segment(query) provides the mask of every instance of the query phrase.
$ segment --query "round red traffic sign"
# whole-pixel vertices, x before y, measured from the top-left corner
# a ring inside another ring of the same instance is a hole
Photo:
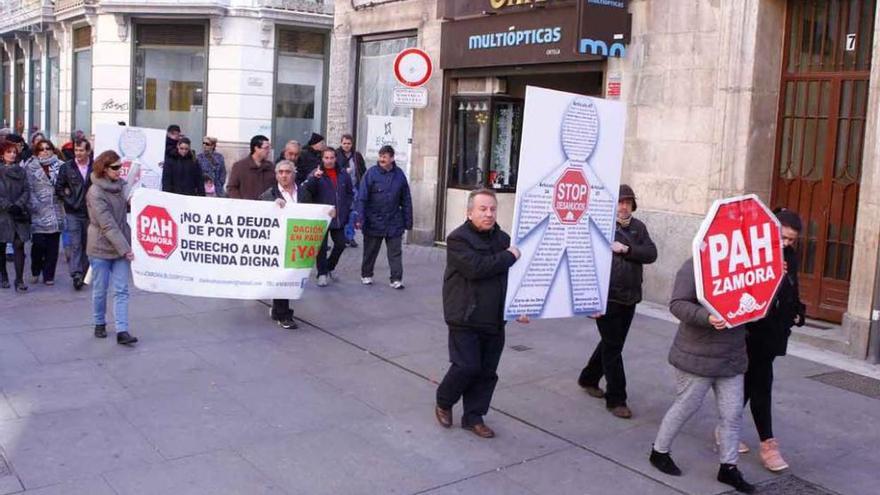
[[[393,63],[394,74],[397,80],[402,84],[409,87],[418,87],[424,85],[431,77],[433,70],[432,62],[429,55],[423,50],[416,48],[407,48],[398,53]]]
[[[590,186],[581,168],[567,168],[560,176],[554,187],[553,208],[560,222],[564,224],[577,224],[586,212],[589,202]]]
[[[763,318],[769,310],[784,273],[780,225],[774,214],[753,194],[715,201],[693,241],[693,255],[697,295],[700,302],[717,317],[725,320],[730,328]]]
[[[146,254],[151,257],[167,259],[178,246],[178,229],[176,223],[166,209],[161,207],[150,205],[143,209],[136,219],[136,237]]]

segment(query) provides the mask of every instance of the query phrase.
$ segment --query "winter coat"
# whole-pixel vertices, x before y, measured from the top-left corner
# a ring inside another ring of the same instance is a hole
[[[176,152],[174,154],[166,157],[163,165],[162,174],[162,191],[192,196],[205,196],[204,177],[200,165],[193,159],[191,155],[183,156]]]
[[[71,214],[87,218],[86,197],[87,191],[91,185],[92,162],[90,158],[86,176],[84,179],[74,159],[67,161],[60,167],[55,185],[56,193],[63,203],[66,214]]]
[[[30,191],[30,198],[31,228],[33,233],[48,234],[61,232],[64,228],[64,221],[65,213],[61,199],[57,196],[55,186],[60,168],[63,163],[60,159],[54,157],[48,168],[48,175],[44,170],[39,160],[34,157],[25,165]]]
[[[402,236],[405,230],[411,230],[413,226],[413,215],[411,194],[406,176],[396,164],[392,163],[392,168],[387,171],[377,164],[369,169],[364,176],[359,187],[357,203],[358,216],[362,224],[362,229],[365,235],[381,237],[395,237]]]
[[[203,175],[210,177],[214,184],[216,192],[218,196],[225,196],[226,170],[224,157],[220,153],[212,152],[210,153],[204,152],[197,155],[197,160],[201,168]]]
[[[503,311],[506,294],[508,269],[516,262],[516,257],[507,249],[510,245],[510,237],[496,224],[490,231],[480,232],[469,220],[447,236],[447,262],[442,290],[443,298],[444,319],[452,330],[466,329],[490,332],[500,332],[505,324]]]
[[[745,373],[748,361],[746,352],[745,325],[717,330],[708,322],[710,312],[697,301],[693,262],[689,257],[676,274],[673,291],[669,307],[672,314],[680,320],[678,330],[669,353],[669,361],[674,367],[689,373],[705,377],[731,377]]]
[[[89,189],[86,200],[89,214],[89,221],[86,251],[88,256],[103,259],[120,259],[131,250],[131,234],[127,219],[127,201],[123,191],[127,182],[123,180],[111,181],[105,177],[99,179],[92,174],[91,179],[93,187]]]
[[[366,172],[365,160],[361,153],[353,150],[350,157],[346,157],[342,149],[341,148],[336,150],[336,168],[351,175],[349,168],[351,165],[350,161],[353,159],[355,170],[355,178],[354,187],[357,188]]]
[[[336,216],[332,219],[329,228],[334,229],[344,228],[349,217],[354,199],[354,188],[350,177],[344,171],[337,169],[337,181],[335,185],[322,166],[324,173],[321,178],[317,178],[313,175],[300,185],[301,194],[304,198],[303,202],[320,204],[333,205],[336,209]]]
[[[260,163],[256,163],[251,156],[247,156],[234,164],[230,172],[227,183],[227,195],[229,198],[240,199],[257,200],[269,188],[276,184],[276,180],[274,166],[270,161],[265,160]]]
[[[657,257],[657,249],[650,237],[644,223],[635,218],[631,218],[629,226],[624,228],[620,223],[616,223],[615,240],[629,247],[629,251],[625,254],[614,254],[612,258],[612,264],[608,300],[613,302],[625,305],[634,305],[642,300],[643,265],[653,263]]]
[[[0,243],[14,242],[16,235],[25,242],[30,240],[30,228],[29,206],[30,196],[27,178],[25,170],[18,164],[10,166],[0,163]]]
[[[791,247],[785,247],[784,252],[784,258],[787,264],[787,269],[777,293],[766,316],[760,320],[746,324],[747,330],[746,340],[748,349],[750,355],[762,354],[769,357],[776,356],[784,356],[787,351],[787,345],[792,326],[803,326],[805,322],[805,305],[799,300],[798,266],[798,260],[795,250]]]
[[[309,147],[304,147],[299,157],[295,164],[295,181],[297,185],[299,185],[309,178],[313,171],[320,167],[322,163],[321,152],[316,152]]]

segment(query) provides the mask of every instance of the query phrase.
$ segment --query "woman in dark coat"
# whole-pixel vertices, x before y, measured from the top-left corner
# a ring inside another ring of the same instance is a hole
[[[191,141],[185,137],[181,137],[177,143],[176,153],[169,153],[165,158],[162,175],[162,191],[193,196],[205,196],[204,177],[201,167],[195,159],[191,151]]]
[[[25,170],[19,165],[19,156],[16,144],[6,141],[0,148],[0,200],[0,253],[6,253],[6,243],[12,243],[14,256],[15,278],[15,287],[17,291],[22,292],[28,289],[23,277],[25,258],[25,242],[30,241],[29,188]],[[0,287],[5,288],[10,287],[5,258],[0,265]]]

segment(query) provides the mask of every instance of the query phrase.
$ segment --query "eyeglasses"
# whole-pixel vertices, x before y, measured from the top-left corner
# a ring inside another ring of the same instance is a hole
[[[122,168],[122,164],[119,162],[115,162],[117,163],[112,164],[107,167],[111,169],[112,170],[117,171],[121,169]]]
[[[213,144],[209,142],[202,142],[203,146],[213,146]]]

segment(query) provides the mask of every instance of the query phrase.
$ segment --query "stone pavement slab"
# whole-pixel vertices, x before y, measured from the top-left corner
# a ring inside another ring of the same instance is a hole
[[[717,457],[711,436],[717,417],[711,394],[673,445],[673,453],[686,474],[679,479],[662,475],[648,464],[648,453],[660,421],[674,396],[674,379],[666,358],[676,325],[662,317],[636,316],[624,353],[633,420],[614,419],[605,409],[604,402],[587,396],[576,384],[577,376],[599,339],[594,321],[585,318],[535,321],[528,325],[509,324],[493,407],[486,419],[499,436],[486,442],[456,426],[445,430],[436,423],[432,411],[436,386],[448,367],[447,332],[443,322],[440,290],[445,259],[444,250],[418,246],[405,246],[405,291],[388,288],[385,255],[380,255],[374,287],[363,287],[359,280],[360,249],[346,251],[334,282],[325,288],[310,287],[293,306],[302,328],[284,331],[268,319],[268,302],[207,299],[132,291],[131,326],[142,341],[132,349],[92,338],[89,291],[75,292],[61,276],[56,287],[35,286],[26,294],[0,293],[0,449],[9,462],[10,476],[0,477],[0,490],[42,494],[363,494],[506,495],[563,494],[715,494],[729,491],[715,480]],[[790,356],[777,360],[774,395],[775,429],[791,466],[788,473],[843,495],[873,493],[876,483],[876,446],[880,441],[880,426],[876,422],[879,401],[808,378],[835,368]],[[741,456],[740,467],[751,481],[764,482],[784,479],[763,469],[754,452]],[[742,438],[755,448],[757,440],[749,411],[745,412]]]

